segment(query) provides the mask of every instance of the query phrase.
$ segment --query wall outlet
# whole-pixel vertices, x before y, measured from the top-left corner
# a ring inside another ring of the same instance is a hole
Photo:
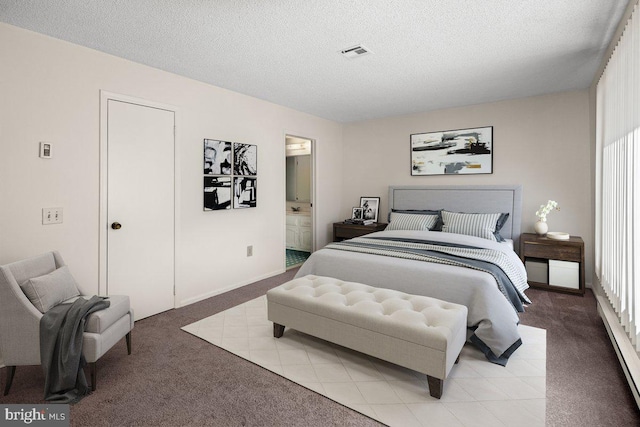
[[[253,254],[253,246],[251,245],[249,246],[247,246],[247,257],[251,257]]]
[[[56,208],[42,208],[42,224],[45,225],[55,224],[59,224],[63,222],[63,208],[60,207]]]

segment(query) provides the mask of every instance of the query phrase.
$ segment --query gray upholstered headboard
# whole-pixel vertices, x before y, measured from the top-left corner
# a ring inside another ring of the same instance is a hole
[[[503,237],[514,240],[514,249],[519,252],[519,241],[521,226],[522,204],[522,186],[389,186],[389,209],[404,210],[436,210],[443,209],[455,212],[480,213],[510,213],[509,218],[500,233]]]

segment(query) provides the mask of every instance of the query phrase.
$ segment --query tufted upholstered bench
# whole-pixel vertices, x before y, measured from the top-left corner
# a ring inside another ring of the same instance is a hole
[[[285,326],[422,373],[426,374],[431,396],[441,398],[444,381],[458,358],[466,339],[467,307],[428,297],[412,295],[393,290],[377,288],[360,283],[346,282],[333,278],[308,275],[288,282],[267,292],[268,319],[274,323],[274,335],[277,339],[283,335]]]

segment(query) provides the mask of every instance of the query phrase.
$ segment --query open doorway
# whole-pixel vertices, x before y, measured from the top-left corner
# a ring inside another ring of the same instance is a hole
[[[303,263],[310,255],[314,247],[313,186],[313,141],[308,138],[286,135],[285,140],[286,170],[286,269],[293,268]]]

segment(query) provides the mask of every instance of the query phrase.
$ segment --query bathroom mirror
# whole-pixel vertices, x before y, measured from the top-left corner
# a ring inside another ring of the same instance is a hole
[[[287,201],[298,202],[310,202],[311,190],[311,155],[300,155],[298,156],[290,156],[286,157],[286,197]]]

